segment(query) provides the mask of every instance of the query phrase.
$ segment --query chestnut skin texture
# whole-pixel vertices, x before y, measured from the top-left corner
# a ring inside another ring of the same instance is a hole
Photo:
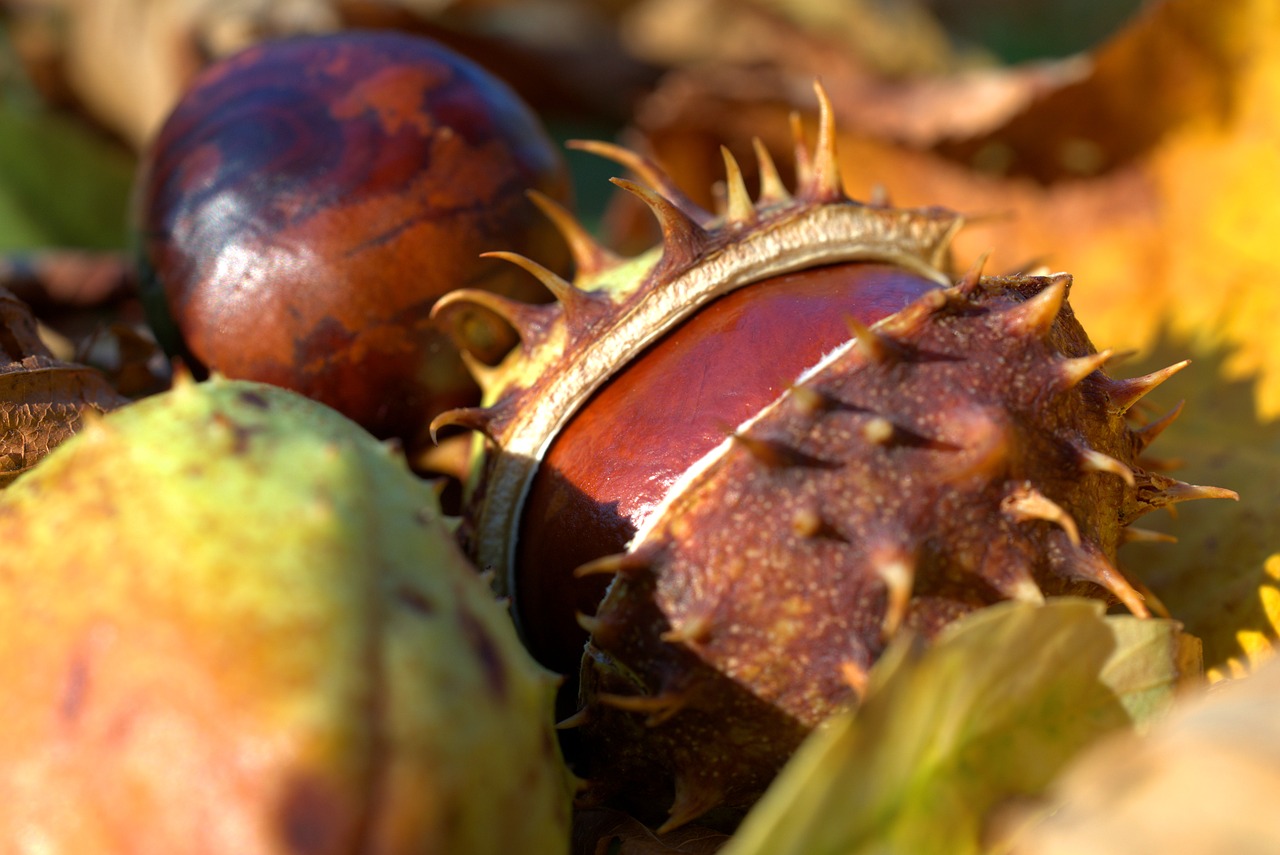
[[[202,368],[291,388],[340,410],[380,437],[398,437],[414,448],[424,442],[430,417],[446,409],[475,403],[479,394],[450,342],[428,317],[436,298],[457,287],[480,287],[525,300],[547,299],[539,284],[512,265],[478,255],[499,248],[529,254],[555,270],[568,266],[563,240],[525,195],[534,188],[568,205],[570,181],[562,158],[537,119],[509,88],[477,65],[429,39],[392,33],[350,32],[263,43],[205,70],[173,112],[144,158],[135,196],[144,284],[151,314],[165,345]],[[508,331],[492,325],[496,353]]]
[[[720,297],[662,338],[603,386],[555,438],[531,486],[523,513],[518,546],[515,600],[527,645],[544,665],[563,674],[575,674],[586,638],[573,613],[594,614],[611,576],[574,577],[573,570],[588,561],[621,551],[687,468],[722,442],[732,430],[780,396],[804,371],[850,337],[849,317],[868,325],[894,313],[937,284],[890,264],[846,263],[775,277]]]

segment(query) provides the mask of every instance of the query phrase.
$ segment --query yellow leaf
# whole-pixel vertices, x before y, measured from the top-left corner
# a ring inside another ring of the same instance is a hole
[[[856,712],[841,713],[810,736],[725,849],[722,855],[848,855],[870,851],[961,854],[981,851],[985,814],[1004,800],[1040,792],[1066,762],[1095,737],[1166,709],[1189,661],[1175,623],[1169,621],[1103,618],[1100,603],[1066,598],[1042,606],[1004,602],[954,623],[929,649],[893,646],[874,668],[867,698]]]
[[[1101,742],[1075,762],[1053,787],[1048,802],[1012,824],[1010,851],[1018,855],[1116,855],[1139,852],[1216,853],[1264,853],[1280,851],[1280,825],[1277,821],[1280,781],[1280,661],[1265,666],[1248,679],[1217,688],[1179,707],[1142,739],[1126,734]]]

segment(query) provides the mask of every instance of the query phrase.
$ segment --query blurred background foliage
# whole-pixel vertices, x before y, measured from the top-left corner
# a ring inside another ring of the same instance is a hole
[[[195,72],[209,61],[264,37],[351,27],[389,27],[427,33],[447,41],[507,78],[546,117],[556,137],[615,137],[667,73],[724,60],[786,64],[777,54],[798,49],[808,39],[815,50],[841,49],[890,78],[943,74],[959,65],[984,66],[1066,55],[1087,49],[1116,29],[1140,6],[1139,0],[844,0],[730,0],[721,2],[650,0],[514,0],[240,0],[216,3],[205,0],[6,0],[0,3],[0,252],[62,247],[104,250],[126,247],[128,190],[135,156]],[[596,221],[605,208],[615,167],[587,154],[568,152],[585,220]],[[760,31],[761,20],[778,22],[778,30]]]

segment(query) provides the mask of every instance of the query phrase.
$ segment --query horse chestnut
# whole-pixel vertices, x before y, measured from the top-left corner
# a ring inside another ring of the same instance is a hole
[[[473,63],[430,40],[399,34],[358,32],[264,43],[205,70],[167,120],[143,162],[135,198],[148,303],[166,346],[199,366],[296,390],[338,409],[378,435],[418,444],[433,413],[471,402],[478,394],[451,343],[431,322],[429,312],[439,295],[464,284],[535,302],[546,293],[515,269],[478,256],[487,249],[516,247],[562,266],[568,258],[552,226],[525,196],[532,189],[566,202],[570,188],[563,160],[532,112],[506,86]],[[493,324],[495,357],[506,331]]]
[[[679,326],[614,376],[572,417],[550,445],[528,492],[517,542],[514,601],[529,649],[548,667],[569,675],[577,669],[586,635],[573,613],[592,614],[601,600],[608,578],[597,574],[575,579],[576,568],[602,556],[621,552],[686,470],[723,441],[730,430],[780,396],[797,376],[850,336],[847,318],[869,325],[899,310],[937,283],[886,264],[854,263],[825,266],[772,278],[723,296]],[[608,456],[597,453],[603,446],[612,450]]]
[[[831,106],[821,89],[818,144],[810,151],[797,122],[797,190],[785,189],[766,149],[758,145],[760,195],[750,198],[739,165],[726,149],[723,206],[715,213],[696,208],[655,163],[606,143],[587,147],[620,161],[649,186],[615,180],[651,207],[663,234],[661,245],[628,260],[586,245],[577,226],[564,229],[579,262],[573,282],[560,280],[530,259],[507,255],[555,292],[556,305],[527,307],[460,290],[440,301],[438,316],[473,302],[505,313],[522,342],[499,366],[481,372],[485,406],[441,414],[433,424],[472,426],[487,438],[460,529],[478,564],[491,569],[536,657],[569,673],[578,660],[579,710],[561,724],[576,728],[573,771],[590,783],[586,799],[620,806],[667,831],[721,807],[732,813],[752,803],[808,731],[865,690],[872,665],[903,628],[929,639],[953,619],[999,601],[1072,594],[1118,602],[1140,617],[1152,612],[1140,588],[1115,565],[1118,546],[1139,533],[1126,526],[1151,510],[1191,499],[1235,497],[1230,490],[1186,484],[1144,468],[1142,453],[1178,412],[1138,427],[1125,413],[1183,364],[1141,377],[1117,380],[1102,370],[1115,354],[1095,349],[1067,303],[1070,276],[990,276],[952,271],[947,249],[963,218],[940,209],[900,209],[848,199],[840,181]]]

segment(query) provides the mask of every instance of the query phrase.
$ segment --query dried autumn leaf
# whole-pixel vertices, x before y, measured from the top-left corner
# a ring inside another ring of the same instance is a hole
[[[57,54],[42,61],[57,65],[75,99],[99,120],[137,148],[145,144],[193,76],[209,58],[235,51],[265,36],[333,30],[339,23],[331,0],[239,0],[230,3],[219,0],[31,0],[15,9],[14,38],[21,50],[28,41],[44,52]]]
[[[838,715],[807,740],[722,853],[729,855],[848,855],[861,852],[968,853],[982,851],[985,814],[1004,800],[1039,793],[1080,749],[1103,734],[1168,708],[1176,684],[1197,671],[1194,644],[1170,621],[1103,617],[1100,603],[1064,598],[1042,606],[1006,602],[960,620],[924,652],[893,647],[874,668],[868,696],[856,711]]]
[[[959,236],[960,267],[990,249],[992,270],[1012,270],[1033,262],[1071,271],[1079,283],[1072,303],[1095,338],[1123,348],[1150,345],[1166,319],[1204,343],[1248,342],[1251,350],[1272,346],[1213,321],[1247,321],[1272,304],[1256,302],[1275,289],[1252,287],[1242,273],[1277,254],[1258,238],[1267,234],[1265,197],[1251,200],[1280,170],[1272,92],[1280,78],[1280,24],[1276,5],[1262,0],[1225,4],[1202,0],[1169,0],[1156,4],[1093,55],[1008,70],[904,81],[823,78],[838,116],[842,175],[851,194],[864,199],[883,186],[898,205],[941,205],[982,218]],[[690,138],[718,135],[749,164],[751,135],[761,135],[777,153],[790,150],[787,113],[815,114],[804,80],[788,69],[755,73],[753,91],[732,87],[733,75],[724,69],[701,76],[679,75],[658,91],[637,117],[638,128],[683,186],[697,190],[719,179],[718,153],[693,163],[684,155]],[[1279,379],[1262,393],[1262,410],[1280,414]],[[1260,350],[1234,362],[1237,373],[1264,364]],[[1251,304],[1251,316],[1226,295]]]
[[[35,320],[26,306],[9,292],[0,288],[0,341],[4,362],[0,367],[0,486],[4,486],[33,466],[50,451],[81,428],[85,411],[101,414],[127,402],[96,369],[55,359],[39,338]]]
[[[1280,851],[1280,823],[1276,822],[1280,783],[1280,661],[1262,667],[1248,679],[1233,681],[1179,706],[1143,738],[1128,734],[1101,742],[1077,760],[1052,787],[1049,801],[1019,818],[1005,817],[1013,832],[1005,850],[1018,855],[1066,855],[1085,852],[1101,855],[1141,852],[1220,853],[1263,853]]]

